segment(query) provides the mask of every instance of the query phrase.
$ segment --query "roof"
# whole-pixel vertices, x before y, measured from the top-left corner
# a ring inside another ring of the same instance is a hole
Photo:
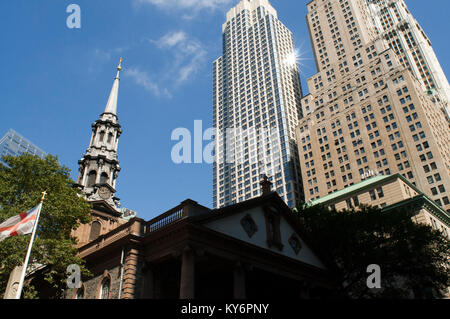
[[[313,206],[327,203],[331,201],[337,200],[337,199],[346,197],[354,193],[359,192],[366,188],[382,183],[391,179],[395,179],[403,176],[399,174],[394,175],[380,175],[372,177],[361,182],[327,195],[315,200],[311,201],[306,204],[309,206]],[[423,192],[417,191],[421,194]]]
[[[414,203],[426,205],[441,221],[448,225],[450,224],[450,217],[448,213],[408,180],[399,173],[392,175],[380,175],[369,178],[361,182],[322,197],[316,200],[306,203],[306,206],[326,205],[331,202],[346,198],[352,195],[374,187],[378,185],[383,184],[388,181],[400,179],[420,195],[398,202],[383,209],[385,210],[389,210],[396,207],[407,205],[411,203]]]

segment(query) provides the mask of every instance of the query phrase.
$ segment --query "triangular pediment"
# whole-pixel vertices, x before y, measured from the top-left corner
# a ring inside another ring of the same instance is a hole
[[[90,201],[91,205],[92,203],[93,209],[94,211],[113,216],[114,217],[119,217],[121,216],[121,212],[116,209],[112,206],[106,201],[102,200],[97,200],[95,201]]]
[[[255,246],[266,249],[292,259],[314,266],[318,268],[325,269],[324,265],[308,243],[299,223],[287,205],[277,196],[269,196],[260,200],[254,200],[241,205],[240,204],[213,211],[202,222],[205,227]]]

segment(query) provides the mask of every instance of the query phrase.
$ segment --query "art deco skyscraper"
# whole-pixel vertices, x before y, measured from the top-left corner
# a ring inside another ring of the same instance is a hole
[[[214,170],[213,194],[215,207],[221,207],[240,202],[261,195],[260,182],[265,173],[271,180],[274,188],[289,206],[294,206],[302,196],[295,132],[300,116],[301,87],[292,34],[289,29],[278,20],[276,11],[267,0],[242,0],[239,4],[230,10],[223,25],[223,55],[214,62],[214,125],[217,129]]]
[[[445,99],[448,83],[424,34],[407,9],[403,0],[392,1],[356,0],[313,0],[308,5],[307,20],[313,47],[318,73],[308,80],[309,94],[302,99],[303,118],[300,122],[297,133],[306,200],[315,199],[357,183],[373,174],[389,174],[400,173],[447,210],[450,210],[449,194],[450,184],[450,135],[447,103]]]
[[[368,4],[373,22],[380,38],[384,39],[387,44],[393,49],[403,66],[407,67],[423,86],[424,91],[438,99],[445,102],[445,110],[448,117],[450,117],[450,87],[447,78],[440,65],[434,51],[430,40],[415,18],[411,14],[406,5],[404,0],[366,0]]]

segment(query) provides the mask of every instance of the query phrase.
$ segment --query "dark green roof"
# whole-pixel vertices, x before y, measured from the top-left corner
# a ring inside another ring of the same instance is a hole
[[[360,192],[365,189],[380,183],[382,183],[388,180],[397,178],[397,175],[379,175],[367,179],[357,184],[355,184],[340,190],[327,195],[320,198],[307,203],[308,206],[313,206],[326,203],[350,196],[352,194]]]
[[[406,183],[410,187],[415,190],[418,194],[417,196],[399,202],[384,208],[385,211],[400,206],[402,206],[414,203],[418,204],[420,202],[422,206],[426,206],[434,215],[447,225],[450,225],[450,217],[448,213],[425,194],[400,174],[395,174],[393,175],[380,175],[369,178],[361,182],[327,195],[315,200],[306,203],[306,206],[326,205],[336,201],[350,197],[353,195],[375,187],[380,184],[384,184],[388,181],[399,179]]]

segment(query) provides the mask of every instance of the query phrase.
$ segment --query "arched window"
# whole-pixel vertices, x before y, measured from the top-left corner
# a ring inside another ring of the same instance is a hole
[[[85,290],[83,285],[82,287],[77,290],[75,297],[75,299],[84,299],[85,295]]]
[[[110,134],[109,132],[108,137],[107,143],[110,144],[111,143],[113,138],[113,134],[111,132]]]
[[[100,299],[109,299],[110,291],[110,280],[109,278],[105,278],[102,283],[100,293]]]
[[[99,141],[102,142],[104,141],[105,133],[106,132],[102,131],[100,132]]]
[[[108,174],[106,173],[102,173],[100,179],[100,184],[107,184],[108,182]]]
[[[95,171],[91,171],[88,176],[87,187],[93,187],[95,185],[97,177],[97,172]]]
[[[100,236],[101,227],[101,223],[97,221],[94,221],[91,226],[91,228],[89,240],[92,241],[96,239]]]

